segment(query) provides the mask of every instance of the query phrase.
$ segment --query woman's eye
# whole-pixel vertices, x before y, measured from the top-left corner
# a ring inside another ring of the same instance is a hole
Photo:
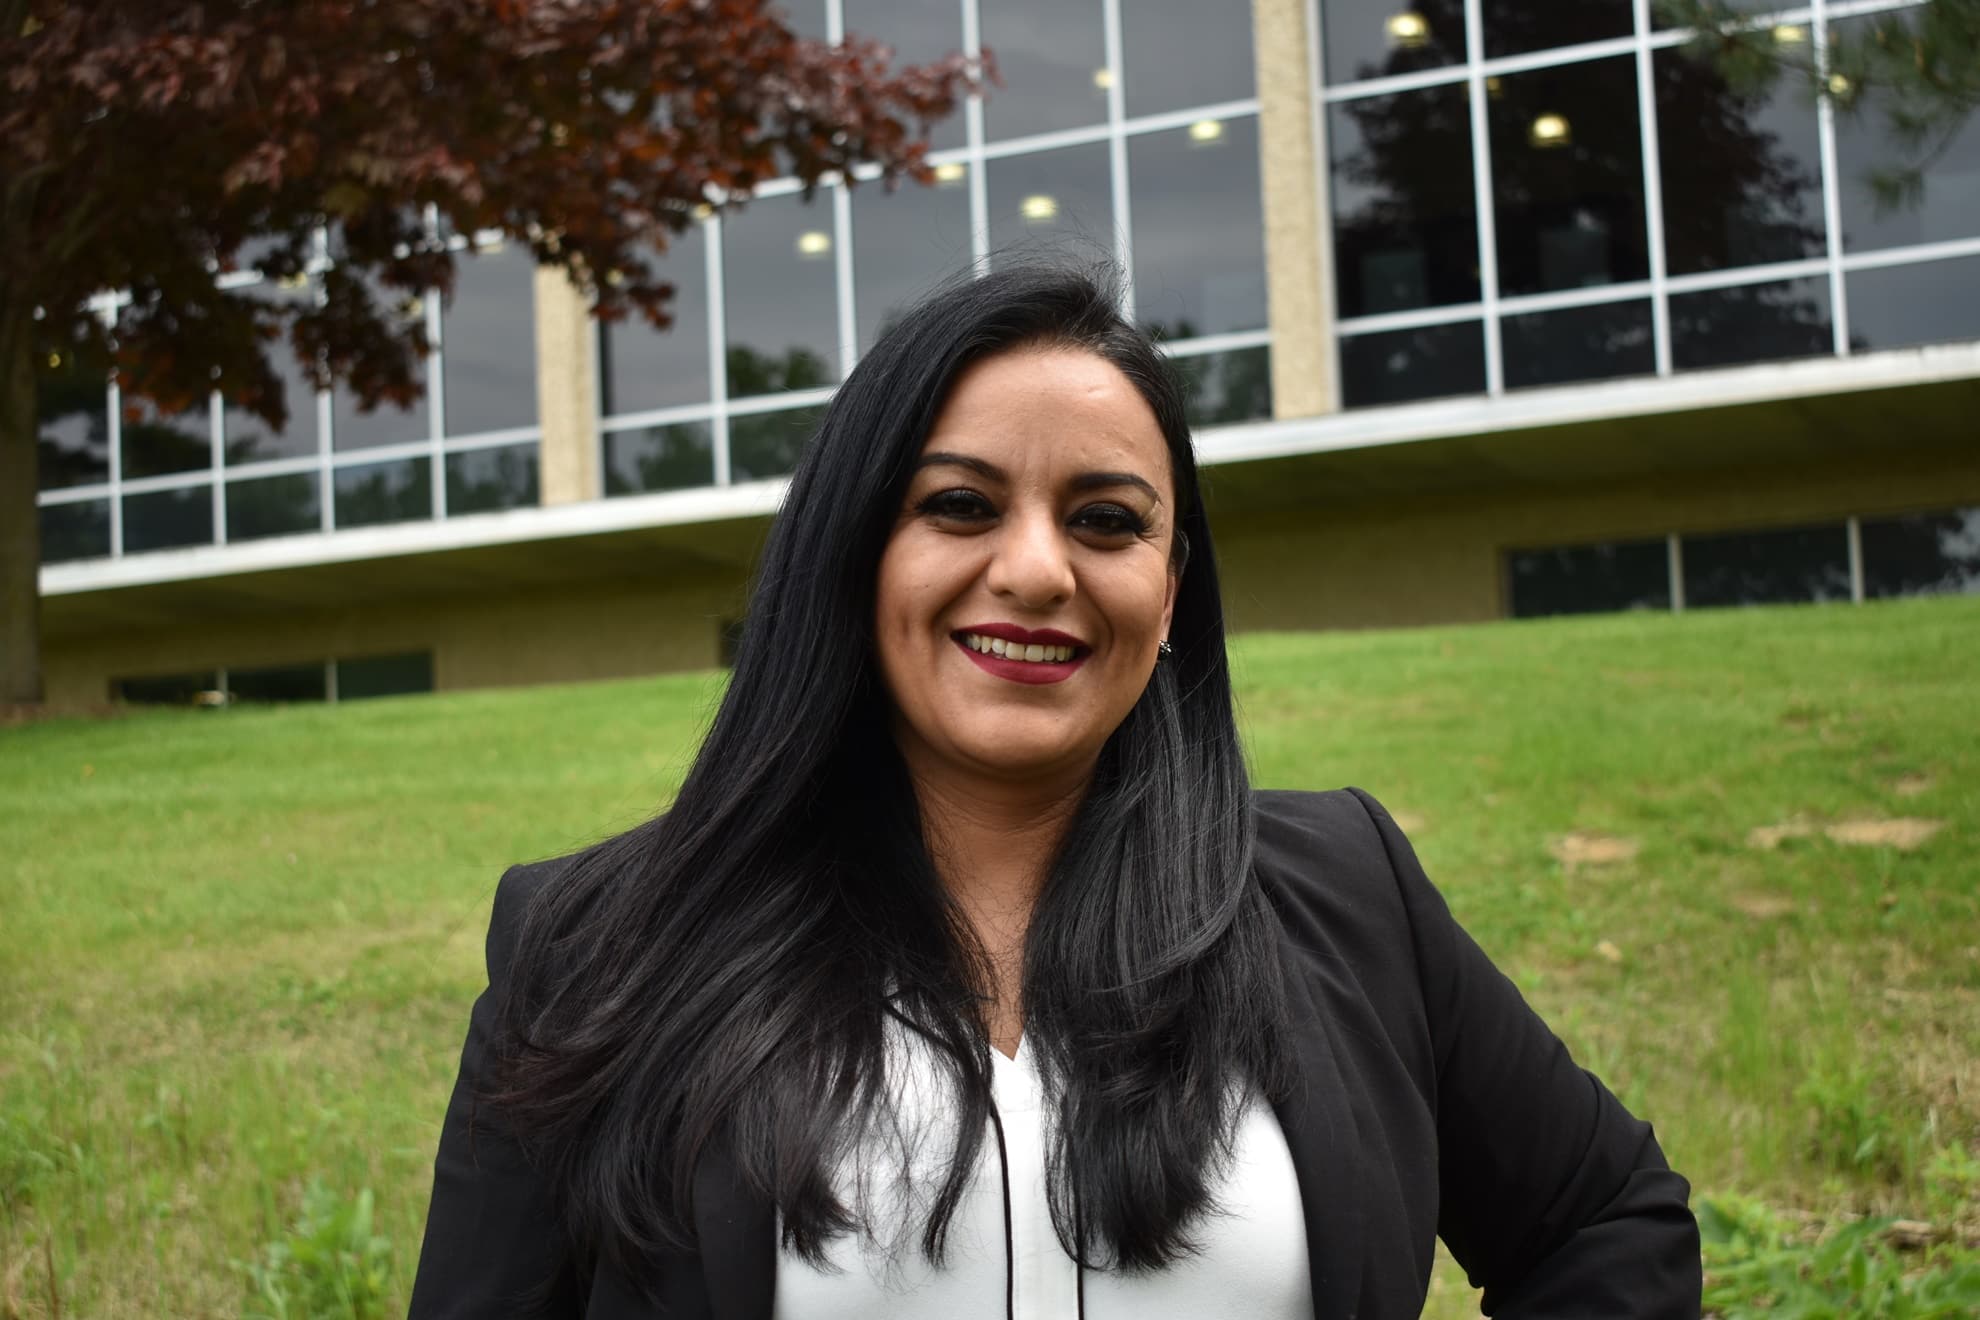
[[[1075,519],[1076,525],[1084,529],[1112,536],[1139,535],[1146,530],[1146,521],[1131,509],[1115,504],[1097,504],[1081,509]]]
[[[917,504],[916,513],[956,521],[975,521],[993,516],[994,510],[987,499],[977,492],[966,489],[951,489],[932,493]]]

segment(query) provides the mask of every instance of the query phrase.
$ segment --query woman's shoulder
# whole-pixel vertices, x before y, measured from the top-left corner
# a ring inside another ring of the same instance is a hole
[[[1417,872],[1414,856],[1394,820],[1375,798],[1357,787],[1320,792],[1258,790],[1253,795],[1256,834],[1253,870],[1294,937],[1334,944],[1368,940],[1385,947],[1399,936],[1406,937],[1410,918],[1402,887]]]

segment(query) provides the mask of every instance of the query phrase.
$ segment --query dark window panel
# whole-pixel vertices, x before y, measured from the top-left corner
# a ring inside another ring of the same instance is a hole
[[[272,477],[228,482],[225,491],[227,538],[231,543],[321,530],[321,484],[317,473],[296,473]]]
[[[334,521],[340,529],[430,519],[432,515],[431,492],[431,460],[423,457],[341,468],[334,472]]]
[[[1821,256],[1825,252],[1817,114],[1814,105],[1793,78],[1783,78],[1769,95],[1733,92],[1710,58],[1677,49],[1658,52],[1655,58],[1663,220],[1668,271],[1676,275]]]
[[[1869,599],[1949,594],[1980,595],[1980,506],[1939,512],[1861,521],[1860,528],[1865,594]]]
[[[1920,154],[1893,141],[1886,128],[1886,101],[1874,91],[1861,105],[1836,115],[1837,182],[1844,248],[1853,251],[1980,237],[1980,115],[1968,115],[1963,125],[1942,147],[1936,133],[1929,140],[1930,163],[1924,170],[1922,195],[1891,207],[1881,203],[1871,181],[1873,173]],[[1834,21],[1830,30],[1853,41],[1862,39],[1882,21],[1904,26],[1909,16],[1887,15]]]
[[[605,487],[607,496],[703,487],[714,483],[712,429],[708,422],[694,421],[609,432],[604,435]]]
[[[1484,393],[1486,384],[1482,326],[1475,321],[1458,324],[1342,337],[1340,345],[1344,405],[1352,408],[1456,395]]]
[[[245,669],[228,669],[227,688],[230,701],[238,703],[319,702],[327,700],[327,672],[324,663],[313,663]]]
[[[993,51],[1005,86],[992,89],[984,107],[986,137],[996,140],[1105,123],[1107,116],[1107,76],[1101,0],[991,0],[981,6],[981,43]]]
[[[1503,76],[1489,106],[1500,289],[1514,296],[1646,279],[1648,266],[1641,146],[1634,60],[1626,56]]]
[[[1197,0],[1134,0],[1121,6],[1125,114],[1132,117],[1251,97],[1255,94],[1255,64],[1249,3],[1215,4]]]
[[[712,397],[707,324],[709,311],[706,265],[707,227],[697,224],[674,237],[666,253],[657,259],[657,271],[673,285],[674,296],[669,305],[672,322],[666,330],[656,330],[635,311],[620,321],[599,325],[601,415],[612,416],[660,408],[704,403]]]
[[[1688,607],[1703,607],[1844,600],[1851,596],[1846,533],[1841,523],[1818,526],[1683,537],[1682,546],[1684,597]]]
[[[233,464],[310,455],[318,452],[317,394],[285,341],[268,346],[269,361],[282,386],[288,416],[280,430],[224,397],[222,421],[226,463]]]
[[[61,366],[42,372],[36,384],[38,487],[43,490],[106,482],[109,474],[108,390],[102,375],[79,369],[66,358]]]
[[[1262,329],[1267,321],[1258,127],[1255,117],[1223,121],[1203,120],[1184,128],[1135,136],[1128,143],[1136,309],[1140,319],[1164,339]]]
[[[1980,339],[1980,256],[1919,264],[1863,270],[1845,276],[1852,350],[1900,348],[1933,343]]]
[[[730,460],[732,481],[743,482],[786,475],[794,469],[802,449],[815,430],[824,413],[824,404],[784,411],[738,416],[730,418]]]
[[[723,226],[727,389],[733,399],[837,383],[839,374],[833,212],[828,191],[823,189],[810,205],[794,194],[760,200],[725,218]]]
[[[1482,12],[1485,52],[1488,59],[1629,36],[1634,30],[1632,0],[1583,0],[1538,4],[1530,0],[1484,0]]]
[[[890,193],[878,181],[861,185],[852,191],[853,265],[860,351],[867,351],[900,314],[939,284],[968,269],[972,256],[967,167],[956,162],[939,168],[936,183],[925,187],[906,182]]]
[[[209,544],[215,541],[211,485],[203,484],[188,488],[123,496],[123,551],[128,554]]]
[[[472,249],[457,254],[455,288],[443,318],[442,355],[445,384],[445,426],[447,435],[460,436],[538,424],[534,297],[535,263],[529,249],[517,243],[504,243],[479,251]]]
[[[1508,556],[1510,611],[1515,618],[1636,610],[1669,610],[1671,601],[1668,547],[1664,539],[1657,539],[1515,551]]]
[[[1262,346],[1217,353],[1199,354],[1172,359],[1184,386],[1188,420],[1193,429],[1269,418],[1271,414],[1270,349]]]
[[[1651,305],[1645,300],[1504,317],[1501,326],[1505,384],[1510,389],[1655,373],[1656,359]]]
[[[432,653],[411,654],[336,660],[337,694],[339,702],[388,696],[428,692],[434,690]]]
[[[1339,312],[1344,318],[1475,301],[1481,296],[1469,106],[1463,86],[1351,101],[1330,107],[1331,189]]]
[[[385,400],[368,409],[362,408],[354,391],[341,381],[332,387],[332,437],[335,450],[348,451],[428,439],[430,399],[426,389],[426,360],[416,357],[411,365],[412,376],[419,388],[419,397],[407,408]],[[418,296],[366,282],[382,318],[389,326],[425,322],[424,300]]]
[[[1324,0],[1320,6],[1324,37],[1325,81],[1340,84],[1462,63],[1466,52],[1464,5],[1461,0]]]
[[[961,4],[953,0],[843,0],[843,19],[846,33],[882,42],[894,50],[893,68],[930,63],[962,51]],[[940,150],[962,146],[967,138],[963,109],[959,106],[954,114],[932,126],[929,137],[932,150]]]
[[[119,678],[111,681],[112,700],[133,705],[163,705],[184,706],[218,704],[219,681],[217,672],[208,671],[186,674]]]
[[[211,415],[210,404],[205,398],[182,412],[165,415],[146,402],[127,395],[125,413],[121,420],[122,476],[125,480],[182,473],[212,466]]]
[[[48,564],[110,556],[111,549],[109,500],[89,500],[60,504],[44,505],[39,508],[40,562]]]
[[[1669,301],[1673,363],[1679,371],[1832,354],[1834,346],[1828,282],[1820,277],[1673,295]]]
[[[533,441],[522,444],[446,455],[447,513],[451,516],[539,505],[539,444]]]
[[[1108,149],[1103,142],[989,161],[986,178],[992,260],[1007,255],[1107,262],[1113,258],[1115,225],[1111,194]]]

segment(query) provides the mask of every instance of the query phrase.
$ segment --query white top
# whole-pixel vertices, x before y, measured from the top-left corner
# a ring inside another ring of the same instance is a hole
[[[1046,1130],[1041,1080],[1022,1044],[1013,1060],[993,1050],[993,1099],[1003,1133],[989,1132],[951,1227],[947,1263],[937,1271],[921,1253],[919,1237],[928,1199],[941,1180],[954,1139],[953,1126],[933,1119],[944,1094],[925,1049],[907,1048],[893,1085],[900,1127],[885,1140],[869,1140],[834,1178],[841,1199],[892,1227],[890,1240],[855,1232],[828,1243],[829,1269],[823,1270],[780,1248],[775,1291],[774,1320],[976,1320],[1183,1320],[1310,1320],[1312,1305],[1300,1195],[1285,1139],[1269,1107],[1254,1101],[1239,1123],[1233,1161],[1215,1196],[1220,1209],[1192,1226],[1201,1251],[1155,1274],[1081,1271],[1063,1249],[1052,1224],[1045,1184]]]

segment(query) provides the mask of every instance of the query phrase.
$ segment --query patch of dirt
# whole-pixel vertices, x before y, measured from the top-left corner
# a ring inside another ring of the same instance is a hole
[[[1748,832],[1747,845],[1757,850],[1771,851],[1787,840],[1811,837],[1819,832],[1833,842],[1848,846],[1886,846],[1908,851],[1918,848],[1944,828],[1946,821],[1926,818],[1865,818],[1819,825],[1805,818],[1796,817],[1774,825],[1757,827]]]
[[[1728,900],[1735,909],[1757,920],[1773,920],[1795,911],[1795,902],[1784,895],[1758,892],[1747,892],[1732,895]]]
[[[1750,848],[1766,851],[1775,850],[1784,840],[1810,837],[1816,832],[1816,826],[1811,822],[1798,817],[1775,825],[1756,827],[1748,832],[1747,843]]]
[[[1590,831],[1575,831],[1548,840],[1547,851],[1569,871],[1581,866],[1601,866],[1625,863],[1635,859],[1640,849],[1640,843],[1634,839]]]
[[[1403,810],[1397,810],[1390,813],[1398,828],[1406,835],[1415,836],[1427,826],[1427,819],[1422,813]]]
[[[1932,777],[1923,773],[1913,772],[1901,776],[1891,784],[1891,792],[1900,797],[1916,797],[1928,791],[1935,785]]]

